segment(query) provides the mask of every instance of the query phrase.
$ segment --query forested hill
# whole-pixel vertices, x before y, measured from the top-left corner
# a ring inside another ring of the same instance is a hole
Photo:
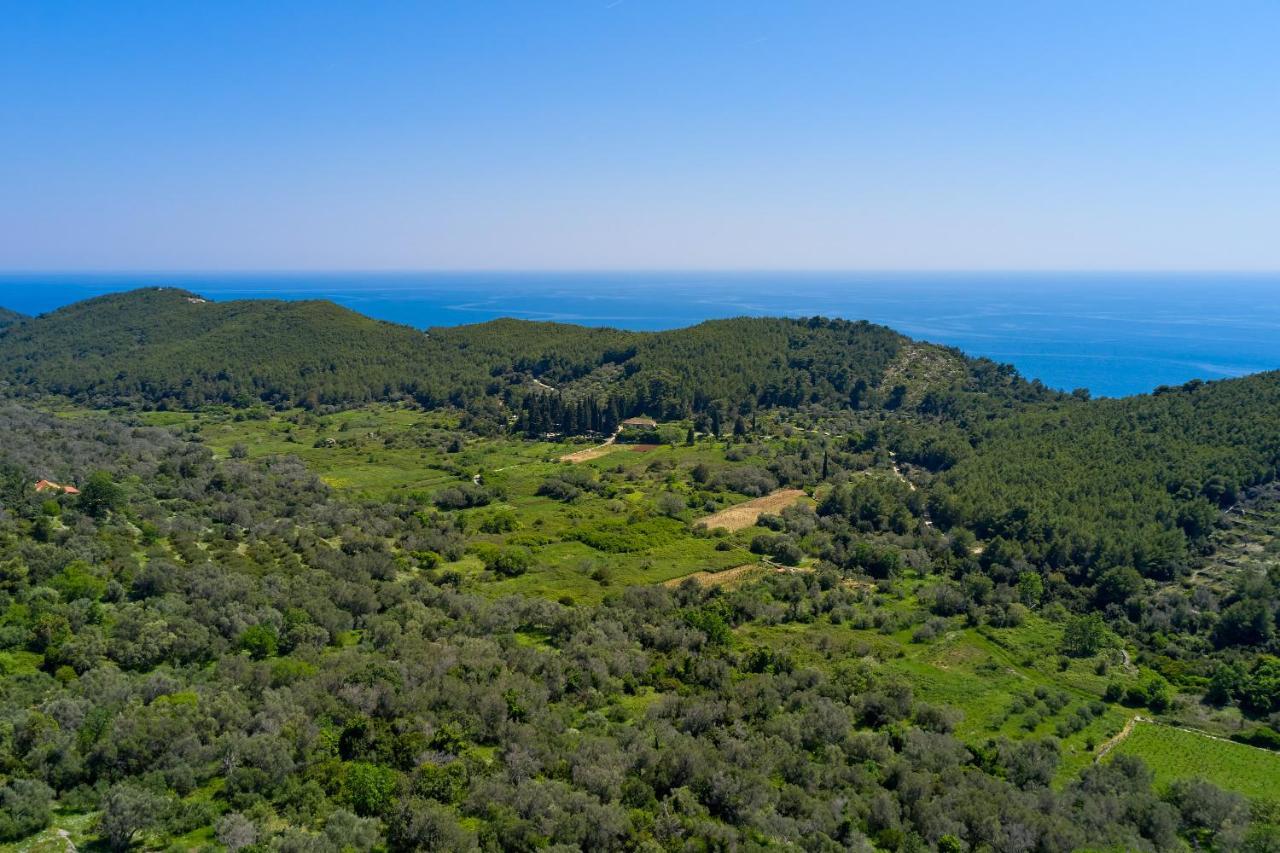
[[[23,315],[8,309],[0,307],[0,328],[9,325],[23,319]]]
[[[998,560],[1044,565],[1066,573],[1075,584],[1091,584],[1110,568],[1131,566],[1150,579],[1169,580],[1185,573],[1189,556],[1207,539],[1223,511],[1235,505],[1246,488],[1270,482],[1280,477],[1280,371],[1209,383],[1195,381],[1148,395],[1083,404],[1033,407],[1024,412],[988,423],[973,439],[977,447],[943,476],[931,491],[934,520],[947,527],[964,526],[985,540],[997,540]]]
[[[250,301],[212,302],[177,288],[149,288],[87,300],[0,331],[0,378],[12,394],[59,394],[92,404],[196,407],[209,403],[339,406],[410,397],[427,406],[472,404],[487,398],[515,405],[526,393],[556,391],[613,403],[624,412],[676,417],[709,409],[816,403],[849,408],[896,408],[905,404],[944,406],[978,395],[1029,400],[1053,396],[1041,385],[1024,381],[1011,367],[969,358],[954,350],[915,342],[887,328],[863,322],[754,318],[711,321],[686,329],[651,334],[512,320],[422,331],[369,318],[327,302]]]
[[[343,398],[358,403],[413,389],[413,376],[428,366],[423,358],[424,334],[409,328],[373,320],[328,302],[259,300],[216,303],[176,288],[151,288],[90,299],[6,328],[0,338],[0,360],[5,378],[16,387],[69,396],[92,403],[146,402],[193,406],[215,401]]]

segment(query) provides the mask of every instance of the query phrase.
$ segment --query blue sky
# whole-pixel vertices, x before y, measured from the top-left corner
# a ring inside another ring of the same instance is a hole
[[[724,2],[269,2],[23,2],[0,3],[0,269],[1063,269],[1280,269],[1280,4],[1273,2]]]

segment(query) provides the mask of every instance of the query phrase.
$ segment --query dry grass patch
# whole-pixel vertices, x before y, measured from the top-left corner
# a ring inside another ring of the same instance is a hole
[[[806,495],[802,489],[783,489],[772,492],[768,495],[725,509],[697,520],[694,525],[703,525],[708,529],[723,528],[730,531],[735,531],[754,526],[761,514],[778,512]]]
[[[599,458],[613,451],[618,449],[619,445],[611,441],[585,449],[560,456],[558,461],[576,464],[589,461]]]
[[[687,580],[692,580],[705,587],[715,587],[732,585],[744,581],[749,577],[766,571],[766,567],[760,564],[753,563],[742,565],[716,572],[706,571],[700,571],[665,581],[664,586],[675,588]]]

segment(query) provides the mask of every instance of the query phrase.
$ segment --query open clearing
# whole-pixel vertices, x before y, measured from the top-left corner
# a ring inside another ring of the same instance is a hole
[[[786,566],[774,563],[766,558],[759,563],[750,563],[718,571],[704,570],[669,579],[662,585],[674,588],[690,578],[705,587],[733,587],[770,572],[777,574],[806,574],[814,572],[812,566]],[[866,585],[862,582],[846,579],[840,583],[847,588],[857,588],[861,586],[868,586],[874,590],[874,585]]]
[[[754,525],[763,513],[775,513],[806,495],[802,489],[781,489],[764,496],[720,511],[697,520],[695,524],[705,525],[707,529],[723,528],[730,531],[737,531]]]

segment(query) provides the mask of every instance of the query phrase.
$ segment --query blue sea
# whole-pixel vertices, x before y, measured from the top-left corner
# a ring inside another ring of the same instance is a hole
[[[328,299],[368,315],[422,328],[477,322],[503,316],[645,330],[677,328],[708,319],[743,315],[822,316],[873,320],[915,337],[1015,365],[1024,374],[1061,389],[1087,388],[1097,396],[1123,396],[1197,378],[1212,380],[1280,368],[1280,274],[1060,274],[670,273],[607,273],[59,274],[0,274],[0,305],[28,314],[44,313],[76,300],[138,286],[162,285],[185,287],[214,300],[253,298]]]

